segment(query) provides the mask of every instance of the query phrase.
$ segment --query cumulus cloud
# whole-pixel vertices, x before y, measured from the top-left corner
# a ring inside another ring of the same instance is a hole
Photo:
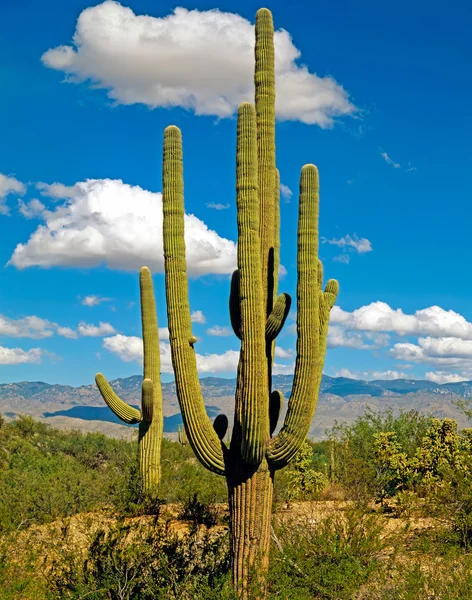
[[[295,367],[295,363],[293,361],[291,364],[285,365],[287,364],[274,363],[272,371],[273,375],[292,375],[294,372]]]
[[[78,335],[76,331],[71,328],[58,326],[56,331],[59,336],[65,337],[70,339],[74,339],[78,337]]]
[[[426,380],[431,381],[435,383],[441,384],[452,383],[456,383],[469,380],[468,378],[456,373],[450,373],[442,371],[437,371],[433,372],[426,372],[424,376]]]
[[[13,265],[20,269],[35,266],[47,268],[52,266],[79,267],[92,267],[105,263],[110,269],[137,270],[146,263],[153,272],[163,271],[162,219],[162,194],[147,191],[138,186],[127,185],[120,180],[85,180],[76,184],[74,195],[68,198],[54,210],[43,214],[44,222],[32,234],[27,242],[18,244],[8,264]],[[236,244],[220,236],[194,215],[185,215],[185,237],[187,252],[187,267],[190,275],[197,276],[211,273],[231,274],[236,266]]]
[[[9,194],[24,195],[26,192],[26,186],[21,182],[14,177],[5,175],[0,172],[0,214],[9,215],[9,207],[5,203],[5,199]]]
[[[34,348],[27,351],[20,348],[7,348],[0,345],[0,365],[12,365],[28,363],[41,363],[42,351],[40,348]]]
[[[408,374],[401,371],[390,370],[380,371],[375,371],[353,372],[348,369],[344,368],[335,373],[335,377],[342,377],[359,380],[386,380],[405,379],[409,379]]]
[[[206,318],[201,310],[196,310],[191,313],[191,322],[197,323],[199,324],[203,324],[206,322]]]
[[[56,333],[63,336],[66,331],[65,337],[70,337],[68,328],[64,328],[53,322],[33,315],[24,317],[19,319],[12,319],[0,314],[0,336],[37,339],[41,339],[51,337]]]
[[[253,98],[254,29],[252,24],[241,16],[216,10],[202,11],[176,8],[172,14],[159,18],[136,14],[130,9],[112,1],[106,1],[99,5],[85,9],[79,16],[71,45],[64,45],[53,48],[43,54],[42,61],[45,66],[64,72],[70,82],[90,81],[95,87],[106,89],[109,97],[118,104],[144,104],[150,107],[182,107],[193,111],[199,115],[232,116],[240,103]],[[310,72],[306,66],[297,64],[300,54],[287,31],[280,30],[275,33],[277,102],[276,109],[278,118],[282,120],[296,120],[325,127],[332,126],[335,117],[354,114],[356,110],[344,88],[330,76],[320,77]]]
[[[143,344],[142,339],[136,336],[127,336],[120,334],[111,337],[103,339],[103,347],[107,350],[118,355],[121,360],[125,362],[135,362],[142,363],[143,359]]]
[[[389,156],[386,152],[382,152],[380,153],[382,157],[386,162],[386,163],[390,165],[394,168],[397,169],[401,167],[402,166],[398,163],[395,163]]]
[[[113,334],[115,331],[114,327],[110,324],[106,322],[100,322],[98,326],[91,324],[80,322],[78,327],[78,331],[81,336],[88,337],[100,337]]]
[[[276,357],[284,359],[293,359],[295,355],[295,353],[293,349],[285,349],[281,347],[277,346],[275,347],[275,351],[274,353]]]
[[[125,336],[120,334],[112,337],[106,338],[103,341],[104,348],[119,356],[120,359],[126,362],[136,362],[142,365],[143,359],[143,347],[141,338],[133,336]],[[239,351],[229,350],[221,354],[196,354],[198,373],[209,373],[236,372],[239,356]],[[170,345],[165,342],[160,342],[161,372],[173,374],[171,355]]]
[[[94,295],[88,295],[90,296],[86,296],[82,299],[81,304],[88,307],[93,307],[98,305],[104,302],[107,302],[112,300],[112,298],[96,296]]]
[[[162,340],[164,339],[167,340],[169,339],[169,329],[166,327],[159,327],[158,330],[159,339]]]
[[[400,309],[393,309],[386,303],[378,301],[349,312],[343,310],[338,306],[334,306],[331,312],[330,322],[353,330],[387,332],[395,332],[400,335],[427,335],[435,337],[455,337],[472,340],[472,323],[468,322],[463,316],[451,310],[445,310],[438,306],[433,306],[419,310],[412,314],[406,314]]]
[[[363,350],[375,350],[387,346],[389,342],[389,336],[381,335],[383,334],[373,336],[368,334],[363,334],[356,332],[346,330],[344,327],[330,324],[328,334],[328,348],[340,347],[353,348]]]
[[[37,199],[32,199],[30,202],[26,203],[19,199],[18,202],[18,207],[19,211],[26,219],[30,219],[37,218],[41,216],[45,209],[45,205],[41,201]]]
[[[391,355],[400,360],[410,360],[411,362],[424,363],[435,365],[448,365],[452,367],[470,367],[472,370],[472,341],[458,338],[442,338],[420,337],[417,344],[411,343],[396,343],[391,350]]]
[[[224,327],[217,325],[214,326],[209,328],[206,331],[207,334],[213,336],[220,337],[224,337],[232,335],[232,332],[230,328],[225,326]]]
[[[337,239],[332,239],[322,238],[322,243],[326,243],[340,247],[352,249],[360,254],[364,254],[373,250],[371,242],[366,238],[359,238],[355,233],[353,236],[347,235],[341,238]]]
[[[73,198],[79,191],[76,186],[68,186],[58,182],[56,182],[49,184],[42,182],[38,182],[35,187],[39,190],[42,196],[48,197],[54,200],[69,198]]]

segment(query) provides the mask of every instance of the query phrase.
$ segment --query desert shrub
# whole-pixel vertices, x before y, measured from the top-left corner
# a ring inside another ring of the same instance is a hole
[[[204,525],[207,527],[213,527],[217,522],[217,516],[215,510],[209,505],[205,504],[198,499],[197,492],[183,504],[179,517],[183,520],[191,521],[195,525]]]
[[[324,472],[317,471],[314,467],[314,458],[313,445],[305,439],[299,451],[289,465],[287,470],[288,480],[286,490],[288,500],[310,500],[316,498],[322,490],[326,487],[328,480]]]
[[[76,553],[56,562],[49,576],[49,592],[53,598],[68,598],[89,597],[95,600],[160,600],[178,598],[184,600],[198,598],[203,600],[230,599],[231,595],[228,577],[229,565],[228,545],[225,534],[211,534],[205,529],[196,528],[183,535],[173,534],[166,524],[119,523],[107,531],[101,529],[94,536],[86,552],[85,559],[77,559]]]
[[[28,417],[22,417],[11,423],[6,424],[0,431],[0,532],[24,525],[49,522],[59,517],[90,510],[117,502],[121,493],[125,488],[134,453],[130,456],[131,445],[112,440],[98,434],[71,434],[56,431]],[[90,464],[90,458],[98,445],[107,450],[108,459]],[[83,449],[73,446],[76,441],[82,442]]]
[[[274,494],[274,499],[276,504],[294,501],[304,501],[318,499],[321,493],[328,483],[329,459],[327,442],[320,442],[314,443],[307,439],[304,442],[300,450],[287,467],[277,472],[275,479]]]
[[[348,496],[357,501],[367,501],[377,498],[382,498],[392,493],[397,485],[403,484],[406,478],[402,475],[399,480],[395,481],[396,466],[389,459],[385,461],[386,456],[381,447],[387,441],[384,434],[389,434],[389,439],[394,445],[390,444],[390,449],[395,449],[396,459],[400,459],[399,454],[404,454],[403,460],[409,461],[414,457],[432,421],[431,418],[420,414],[416,411],[405,412],[395,417],[392,412],[378,413],[367,409],[352,425],[336,425],[328,434],[333,445],[334,461],[334,479],[344,487]]]
[[[343,512],[338,512],[321,520],[314,521],[309,519],[290,522],[276,528],[277,545],[273,545],[270,570],[270,587],[271,597],[283,599],[306,600],[315,598],[321,600],[339,600],[351,598],[356,591],[368,580],[370,574],[380,566],[381,555],[389,541],[381,535],[383,527],[379,516],[375,514],[367,514],[362,509],[353,508]]]

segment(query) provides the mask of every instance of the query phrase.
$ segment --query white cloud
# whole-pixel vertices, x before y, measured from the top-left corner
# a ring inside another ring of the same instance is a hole
[[[276,357],[284,359],[290,359],[294,358],[295,354],[294,350],[292,349],[285,349],[278,346],[276,346],[275,349],[275,353],[274,353]]]
[[[394,168],[397,169],[401,167],[402,166],[398,163],[395,163],[389,156],[386,152],[381,152],[381,155],[384,160],[390,165]]]
[[[40,339],[53,336],[59,326],[52,322],[32,315],[18,319],[12,319],[0,314],[0,336],[11,337],[21,337],[35,339]]]
[[[282,198],[284,199],[286,203],[289,203],[293,195],[293,191],[286,185],[282,183],[280,185],[280,190]]]
[[[58,182],[52,184],[48,184],[43,182],[38,182],[35,187],[39,190],[42,196],[48,197],[54,200],[69,198],[73,198],[79,191],[75,185],[71,186],[68,186]]]
[[[0,365],[11,365],[29,363],[41,363],[42,351],[40,348],[34,348],[27,351],[20,348],[8,348],[0,346]]]
[[[375,371],[353,372],[348,369],[344,368],[335,373],[335,377],[343,377],[352,379],[369,381],[372,380],[384,380],[407,379],[411,379],[408,374],[401,371],[388,370],[384,371]]]
[[[213,209],[218,211],[225,210],[230,208],[230,204],[212,203],[207,203],[206,206],[208,208]]]
[[[237,372],[236,371],[239,359],[239,351],[229,350],[221,354],[208,354],[202,355],[198,354],[196,355],[197,361],[197,366],[199,373]]]
[[[274,363],[272,371],[273,375],[292,375],[294,372],[295,367],[295,363],[293,361],[292,363],[288,365],[284,364]]]
[[[363,350],[374,350],[385,346],[388,344],[389,340],[388,336],[370,336],[356,332],[351,331],[347,331],[344,327],[332,324],[330,324],[328,334],[328,348],[340,347],[353,348]]]
[[[82,305],[89,307],[93,307],[98,305],[104,302],[107,302],[112,300],[112,298],[96,296],[94,295],[90,295],[85,297],[84,297],[81,302]]]
[[[178,8],[170,15],[159,18],[135,15],[131,9],[110,0],[99,5],[85,9],[79,16],[73,38],[73,46],[59,46],[44,53],[41,60],[45,66],[65,72],[69,82],[91,81],[94,86],[106,89],[110,98],[120,104],[144,104],[150,107],[183,107],[201,115],[232,116],[240,103],[253,98],[254,29],[252,24],[241,16],[216,10],[202,11]],[[347,93],[331,76],[321,77],[309,72],[306,66],[297,64],[300,54],[287,31],[281,29],[275,33],[276,58],[277,116],[283,120],[296,120],[325,127],[331,126],[337,116],[350,115],[356,112],[356,108],[350,101]]]
[[[469,380],[468,378],[456,373],[450,373],[442,371],[436,371],[434,372],[426,372],[424,376],[426,380],[434,382],[439,384],[452,383],[456,383]]]
[[[333,262],[338,262],[344,264],[349,264],[350,262],[350,256],[346,254],[342,254],[334,257],[332,258]]]
[[[111,269],[137,270],[146,263],[153,272],[163,271],[162,219],[162,194],[147,191],[138,186],[127,185],[120,180],[104,179],[76,183],[74,195],[54,210],[44,214],[45,223],[37,228],[25,244],[18,244],[9,262],[20,269],[33,266],[47,267],[60,266],[92,267],[105,263]],[[221,237],[215,232],[209,229],[204,222],[193,215],[185,215],[185,237],[187,252],[187,267],[190,275],[197,276],[212,273],[227,274],[232,273],[236,266],[236,243]]]
[[[9,214],[9,207],[5,203],[6,197],[10,194],[24,195],[26,192],[26,186],[20,181],[13,177],[4,175],[0,172],[0,213],[5,215]]]
[[[136,362],[142,365],[143,357],[143,347],[141,338],[133,336],[115,335],[115,336],[103,339],[103,344],[104,348],[118,355],[120,359],[126,362]],[[236,372],[239,356],[239,351],[228,350],[222,354],[196,354],[198,372],[200,373]],[[165,342],[160,342],[161,372],[173,374],[171,355],[170,345]]]
[[[347,235],[339,239],[332,239],[322,238],[322,243],[326,243],[340,247],[350,248],[361,254],[369,252],[373,250],[371,242],[366,238],[360,238],[354,234],[353,236]]]
[[[121,360],[125,362],[135,362],[142,363],[143,359],[143,343],[141,338],[134,336],[126,336],[119,334],[112,337],[105,338],[103,341],[103,347],[113,353],[118,355]]]
[[[215,326],[208,328],[206,331],[207,334],[213,336],[220,337],[224,337],[232,335],[232,331],[229,327],[223,326],[225,327],[218,326],[220,325],[215,325]]]
[[[159,339],[162,340],[164,339],[167,340],[169,339],[169,329],[166,327],[160,327],[158,330]]]
[[[81,336],[88,337],[100,337],[113,334],[115,330],[112,325],[106,322],[100,322],[98,326],[91,324],[80,322],[78,327],[78,331]]]
[[[197,323],[199,324],[203,324],[206,322],[206,318],[201,310],[196,310],[191,313],[191,322]]]
[[[77,338],[78,336],[77,332],[71,328],[67,327],[62,327],[58,326],[57,329],[57,334],[60,336],[68,338],[73,339]]]
[[[445,357],[468,358],[472,358],[472,340],[464,340],[459,338],[449,337],[438,338],[426,337],[418,338],[418,343],[419,345],[429,357]]]
[[[44,213],[45,207],[43,203],[37,199],[32,199],[30,202],[26,203],[19,199],[18,204],[19,211],[25,218],[29,219],[38,218]]]
[[[433,306],[419,310],[412,314],[406,314],[400,309],[393,309],[386,303],[378,301],[349,312],[343,310],[338,306],[334,306],[331,312],[330,322],[353,330],[387,332],[395,332],[400,335],[427,335],[435,337],[455,337],[472,340],[472,323],[468,322],[463,316],[451,310],[447,311],[438,306]]]

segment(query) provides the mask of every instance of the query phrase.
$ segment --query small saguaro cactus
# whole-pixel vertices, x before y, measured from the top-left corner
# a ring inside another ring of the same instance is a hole
[[[116,395],[104,376],[100,372],[95,376],[96,383],[104,400],[117,417],[127,424],[139,424],[138,441],[138,454],[140,477],[142,493],[144,497],[155,496],[160,482],[161,474],[161,466],[160,461],[163,426],[162,393],[160,378],[160,355],[157,316],[151,271],[146,266],[140,270],[140,287],[142,326],[144,357],[144,377],[142,385],[141,411],[129,405]]]
[[[298,226],[297,351],[293,386],[284,423],[279,433],[274,436],[283,401],[282,392],[271,389],[275,339],[282,328],[290,307],[290,297],[286,294],[277,295],[277,278],[279,266],[279,178],[275,163],[275,90],[273,26],[271,11],[262,8],[257,14],[255,56],[255,107],[249,103],[241,104],[238,114],[236,164],[237,225],[238,229],[237,270],[233,275],[230,292],[230,313],[232,326],[241,343],[235,400],[234,423],[229,447],[223,442],[229,420],[222,414],[212,424],[206,412],[198,378],[189,304],[184,235],[184,208],[182,143],[180,130],[172,125],[165,130],[163,156],[163,229],[168,323],[177,394],[189,443],[202,464],[210,470],[226,477],[229,499],[233,580],[238,596],[243,599],[265,598],[270,538],[271,512],[275,471],[286,466],[297,453],[305,440],[316,408],[326,348],[329,314],[337,296],[338,283],[331,279],[322,291],[322,267],[318,257],[318,171],[314,165],[305,165],[301,171]]]

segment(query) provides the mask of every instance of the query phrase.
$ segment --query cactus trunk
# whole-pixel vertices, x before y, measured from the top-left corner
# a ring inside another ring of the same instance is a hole
[[[235,457],[234,462],[228,470],[227,480],[229,500],[231,535],[231,548],[233,579],[238,596],[243,600],[248,600],[252,598],[262,599],[266,597],[265,582],[269,564],[270,533],[273,495],[273,473],[265,459],[257,467],[248,465]]]
[[[261,8],[256,18],[256,35],[255,106],[244,102],[239,108],[236,159],[236,192],[238,237],[237,268],[232,277],[229,306],[232,326],[241,343],[235,400],[234,425],[229,447],[223,442],[228,420],[221,414],[212,424],[206,412],[199,382],[194,349],[196,338],[192,335],[185,251],[182,141],[180,132],[175,126],[167,127],[164,137],[163,168],[163,233],[169,336],[178,398],[189,443],[202,464],[210,470],[226,477],[231,519],[230,530],[234,585],[238,596],[244,600],[266,598],[266,576],[268,568],[274,473],[289,463],[301,447],[309,430],[317,402],[326,346],[330,310],[334,304],[338,289],[337,281],[329,280],[323,293],[321,263],[318,258],[318,171],[314,165],[305,165],[301,172],[298,228],[297,349],[293,388],[289,399],[284,423],[279,433],[275,432],[283,401],[281,392],[270,389],[275,340],[282,328],[290,308],[291,298],[286,294],[277,295],[277,274],[279,266],[279,178],[275,162],[275,107],[274,30],[270,11]]]

